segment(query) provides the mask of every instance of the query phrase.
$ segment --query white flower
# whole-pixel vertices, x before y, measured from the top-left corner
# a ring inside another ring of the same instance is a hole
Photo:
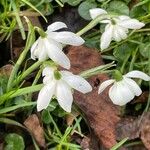
[[[92,89],[91,85],[83,78],[77,75],[75,75],[68,71],[58,71],[54,69],[56,68],[46,67],[43,71],[42,75],[44,76],[43,82],[44,84],[44,86],[39,93],[37,103],[37,110],[40,111],[47,108],[53,96],[56,96],[57,99],[59,104],[65,111],[70,112],[71,112],[71,108],[73,100],[72,92],[72,88],[73,88],[83,93],[86,93],[91,91]]]
[[[111,17],[111,16],[106,18],[105,20],[100,21],[100,23],[107,23],[105,30],[101,37],[100,49],[101,48],[103,50],[109,47],[110,44],[112,40],[119,42],[120,41],[127,38],[128,29],[138,29],[142,28],[145,24],[141,22],[140,22],[136,19],[132,19],[128,16],[122,15],[121,16]],[[90,14],[92,19],[94,19],[98,16],[100,15],[104,15],[108,14],[105,10],[98,8],[93,8],[95,9],[90,9]]]
[[[140,88],[137,83],[133,80],[130,78],[138,78],[142,79],[146,81],[150,81],[150,77],[144,73],[140,71],[132,71],[128,73],[127,74],[122,76],[124,78],[120,81],[116,81],[112,79],[104,81],[100,86],[98,92],[99,94],[104,91],[106,87],[107,87],[113,83],[113,84],[109,90],[109,96],[113,103],[120,106],[124,105],[132,100],[135,96],[139,96],[142,92]]]
[[[67,28],[66,24],[65,24],[62,22],[56,22],[50,25],[49,25],[46,32],[47,36],[43,38],[44,37],[39,37],[37,41],[35,42],[31,48],[31,58],[35,60],[37,58],[40,60],[38,61],[43,61],[49,58],[50,58],[55,62],[61,66],[67,69],[71,68],[70,67],[70,61],[67,56],[63,53],[62,48],[63,50],[63,44],[66,44],[75,46],[79,46],[83,44],[84,42],[84,40],[82,38],[71,32],[65,31],[57,32],[55,31],[63,28]]]

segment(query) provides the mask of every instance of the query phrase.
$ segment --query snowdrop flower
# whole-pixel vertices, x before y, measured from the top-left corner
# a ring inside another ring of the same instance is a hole
[[[83,44],[84,42],[84,40],[82,38],[71,32],[65,31],[58,32],[57,30],[64,28],[67,28],[66,24],[65,24],[62,22],[55,22],[48,26],[47,30],[44,36],[45,37],[39,37],[37,41],[35,42],[31,48],[31,58],[35,60],[37,58],[40,60],[38,61],[43,61],[49,58],[51,59],[59,65],[67,69],[71,68],[70,67],[70,62],[67,56],[63,53],[62,48],[63,50],[63,44],[66,44],[75,46],[79,46]]]
[[[100,85],[98,93],[101,94],[99,93],[103,92],[109,85],[114,84],[110,87],[109,92],[109,96],[113,103],[120,106],[124,105],[132,100],[135,96],[139,96],[142,92],[140,88],[137,83],[133,80],[130,78],[138,78],[142,79],[146,81],[150,81],[150,76],[149,76],[144,73],[140,71],[132,71],[124,75],[123,75],[121,80],[119,81],[117,81],[113,79],[107,80],[105,81]]]
[[[100,48],[103,50],[109,47],[110,44],[112,40],[119,42],[120,41],[127,38],[128,29],[138,29],[142,28],[145,24],[141,22],[140,22],[136,19],[132,19],[128,16],[123,15],[119,16],[112,17],[108,15],[108,17],[104,20],[100,21],[100,23],[105,23],[107,24],[105,28],[105,30],[101,37],[100,41]],[[95,9],[90,9],[90,14],[92,19],[94,19],[98,16],[100,15],[104,15],[108,14],[105,10],[98,8],[93,8]]]
[[[71,108],[73,100],[72,92],[72,88],[77,90],[85,94],[86,93],[87,93],[93,90],[92,89],[91,85],[83,78],[77,75],[75,75],[68,71],[59,71],[55,68],[49,67],[45,67],[42,73],[42,74],[44,77],[43,81],[44,85],[44,86],[39,93],[37,103],[37,110],[40,111],[47,108],[53,96],[56,96],[57,99],[59,104],[65,111],[70,112],[71,112]]]

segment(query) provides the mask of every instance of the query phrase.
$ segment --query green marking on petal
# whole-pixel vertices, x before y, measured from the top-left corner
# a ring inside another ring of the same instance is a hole
[[[54,72],[54,76],[56,80],[60,80],[62,76],[61,75],[58,70],[55,70]]]

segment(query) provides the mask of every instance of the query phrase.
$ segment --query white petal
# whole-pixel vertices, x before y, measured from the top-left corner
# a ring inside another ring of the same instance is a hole
[[[62,79],[66,82],[67,82],[68,85],[73,88],[85,94],[86,93],[90,92],[91,90],[92,92],[92,88],[90,84],[83,78],[77,75],[72,75],[74,74],[70,75],[67,75],[67,76],[63,74],[63,72],[61,72],[62,74]],[[67,72],[66,70],[65,72]]]
[[[114,40],[118,42],[122,40],[123,39],[127,38],[127,36],[126,31],[128,31],[124,28],[117,25],[115,25],[114,28],[113,32],[114,30],[113,35]]]
[[[38,96],[37,105],[37,110],[40,111],[43,109],[46,109],[48,107],[49,103],[50,102],[53,95],[54,95],[55,89],[55,82],[51,82],[51,83],[44,86],[40,91]]]
[[[42,76],[52,76],[54,73],[55,68],[53,67],[45,67],[42,72]]]
[[[75,46],[79,46],[83,44],[85,41],[79,36],[71,32],[65,31],[61,31],[63,32],[54,32],[50,34],[52,35],[50,35],[52,39],[56,40],[56,41],[61,43]]]
[[[105,31],[102,35],[101,38],[101,42],[100,46],[102,50],[103,50],[109,47],[110,43],[112,39],[113,27],[112,25],[107,25],[105,29]]]
[[[73,98],[71,90],[69,86],[64,82],[60,80],[57,82],[56,95],[59,105],[66,111],[69,112],[71,112],[71,108],[73,100]]]
[[[150,76],[149,76],[146,74],[140,71],[134,70],[136,71],[132,71],[128,73],[125,75],[123,76],[133,78],[138,78],[142,79],[146,81],[150,81]]]
[[[63,53],[62,49],[60,49],[56,42],[55,42],[52,40],[47,40],[48,41],[45,41],[46,46],[47,44],[47,52],[49,57],[55,62],[61,66],[67,69],[71,68],[70,67],[70,61],[68,57]]]
[[[129,88],[123,80],[119,82],[117,82],[110,88],[109,92],[109,96],[113,103],[117,105],[123,106],[124,105],[130,101],[134,98],[134,94]]]
[[[46,84],[50,83],[53,79],[54,81],[54,70],[56,70],[52,67],[46,67],[43,69],[42,76],[46,76],[43,78],[43,83]]]
[[[124,80],[129,87],[131,91],[132,90],[136,96],[137,96],[141,95],[142,91],[138,85],[135,81],[129,78],[124,77]]]
[[[111,79],[109,80],[107,80],[103,82],[100,86],[98,90],[98,94],[102,93],[108,86],[115,82],[115,80]]]
[[[37,55],[39,61],[44,61],[48,59],[48,56],[46,50],[47,49],[45,43],[44,45],[44,40],[42,43],[41,41],[41,46],[39,46],[39,50],[37,54],[34,55]]]
[[[104,9],[98,8],[94,8],[89,10],[91,18],[94,19],[98,16],[100,15],[107,14],[107,13]]]
[[[62,22],[55,22],[53,23],[47,27],[47,31],[49,32],[50,30],[50,32],[58,30],[63,28],[67,28],[66,24]]]
[[[34,54],[34,53],[37,48],[39,40],[36,40],[32,46],[30,50],[31,52],[31,57],[34,61],[36,58]]]
[[[125,28],[132,29],[138,29],[142,28],[145,24],[141,22],[137,21],[139,20],[133,19],[129,19],[127,20],[122,21],[118,24],[121,26]]]
[[[118,42],[121,41],[121,37],[118,31],[118,29],[115,25],[114,27],[113,34],[113,39]]]
[[[120,21],[131,19],[129,16],[121,15],[122,16],[118,16],[119,20],[122,20]]]

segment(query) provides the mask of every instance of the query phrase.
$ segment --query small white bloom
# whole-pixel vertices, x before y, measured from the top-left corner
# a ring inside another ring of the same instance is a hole
[[[119,42],[120,41],[127,38],[128,29],[138,29],[142,28],[145,24],[141,22],[140,22],[136,19],[132,19],[128,16],[122,15],[121,16],[111,17],[108,16],[105,20],[100,21],[100,23],[107,23],[105,30],[101,37],[100,49],[101,48],[103,50],[109,47],[110,44],[112,40]],[[100,15],[104,15],[108,14],[105,10],[98,8],[93,8],[95,9],[91,9],[90,12],[91,18],[94,19],[98,16]]]
[[[142,79],[146,81],[150,81],[150,76],[149,76],[144,73],[140,71],[132,71],[128,73],[127,74],[122,76],[124,78],[120,81],[116,81],[112,79],[104,81],[100,86],[98,92],[99,94],[105,90],[105,88],[106,88],[113,83],[109,90],[109,96],[113,103],[120,106],[124,105],[132,100],[135,96],[139,96],[142,92],[140,88],[137,83],[133,80],[130,78],[138,78]]]
[[[43,38],[44,37],[39,37],[37,41],[35,42],[31,48],[31,58],[35,60],[37,58],[40,60],[38,61],[43,61],[49,58],[50,58],[55,62],[61,66],[67,69],[71,68],[70,67],[70,61],[67,56],[63,53],[62,48],[63,50],[63,44],[66,44],[75,46],[79,46],[83,44],[84,42],[84,40],[79,36],[71,32],[66,31],[56,32],[58,30],[63,28],[67,28],[66,24],[65,24],[62,22],[56,22],[50,25],[49,25],[46,32],[47,36]]]
[[[43,71],[42,75],[44,76],[43,82],[44,84],[44,86],[39,93],[37,103],[37,110],[40,111],[47,108],[53,96],[56,96],[57,99],[59,104],[65,111],[70,112],[71,112],[71,108],[73,100],[72,92],[72,88],[77,90],[83,93],[87,93],[93,90],[90,84],[83,78],[77,75],[75,75],[68,71],[58,71],[51,67],[46,67]]]

